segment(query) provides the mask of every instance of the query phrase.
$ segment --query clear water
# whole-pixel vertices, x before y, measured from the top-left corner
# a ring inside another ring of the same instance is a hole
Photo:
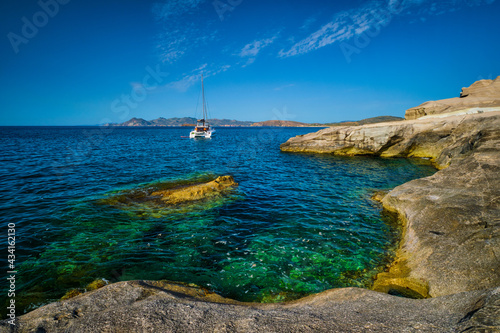
[[[369,286],[371,279],[390,258],[398,236],[398,228],[381,214],[381,207],[370,199],[374,190],[392,188],[407,181],[432,174],[435,170],[425,163],[401,159],[382,159],[363,157],[345,158],[322,155],[281,153],[278,146],[292,136],[313,132],[316,128],[218,128],[217,137],[210,140],[196,140],[181,138],[189,133],[189,128],[118,128],[105,130],[100,128],[47,127],[43,128],[0,128],[1,219],[4,237],[8,223],[16,223],[16,301],[18,314],[58,299],[71,289],[81,288],[99,277],[113,282],[136,279],[163,279],[195,283],[225,296],[244,301],[274,302],[292,299],[336,287]],[[232,195],[213,202],[194,205],[188,209],[171,209],[150,212],[139,207],[123,210],[99,202],[120,190],[136,188],[158,182],[210,178],[217,175],[232,175],[239,185]],[[5,236],[2,263],[6,273],[7,244]],[[0,279],[2,290],[7,290],[6,277]],[[7,293],[2,291],[0,304],[5,304]]]

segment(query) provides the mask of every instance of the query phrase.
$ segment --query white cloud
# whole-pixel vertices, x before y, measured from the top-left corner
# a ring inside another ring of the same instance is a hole
[[[207,0],[165,0],[153,4],[152,9],[153,14],[157,21],[160,31],[156,36],[158,53],[159,57],[162,62],[172,64],[188,53],[193,49],[193,45],[203,46],[216,38],[217,30],[206,28],[207,21],[203,25],[206,27],[200,27],[200,22],[196,20],[196,16],[201,9],[201,5]],[[210,31],[209,33],[205,33],[201,30]]]
[[[168,87],[178,91],[181,92],[185,92],[190,87],[200,80],[200,74],[191,74],[185,76],[180,80],[172,82],[167,85]]]
[[[461,7],[468,6],[474,6],[493,3],[496,0],[450,0],[438,2],[427,0],[372,0],[359,7],[338,13],[328,22],[319,29],[300,41],[296,42],[288,49],[283,49],[279,52],[278,56],[282,58],[303,54],[337,42],[341,42],[362,34],[371,29],[380,29],[380,27],[385,26],[397,15],[408,14],[419,16],[437,15],[456,10]],[[287,39],[294,40],[293,36]]]
[[[316,22],[317,19],[313,16],[305,20],[301,27],[300,26],[300,30],[308,30],[313,23]]]
[[[441,1],[419,0],[406,0],[405,4],[407,9],[411,10],[411,14],[416,17],[414,21],[425,21],[426,16],[431,16],[440,15],[456,11],[464,7],[471,7],[494,3],[495,0],[453,0]]]
[[[156,19],[160,20],[164,20],[171,19],[172,17],[181,15],[195,8],[207,0],[167,0],[162,2],[154,3],[152,7],[152,11]]]
[[[256,57],[259,52],[265,47],[273,43],[274,41],[278,36],[277,35],[270,38],[258,40],[256,40],[244,46],[242,50],[240,51],[239,56],[242,57]]]
[[[207,78],[226,71],[232,66],[226,65],[212,66],[212,68],[209,68],[208,64],[204,64],[193,70],[189,74],[185,74],[180,80],[169,83],[166,87],[176,90],[180,92],[184,92],[188,90],[192,86],[200,81],[202,72],[205,79]]]
[[[280,57],[288,57],[306,53],[337,42],[349,39],[366,31],[374,27],[387,24],[393,14],[394,6],[393,1],[384,6],[381,1],[372,1],[362,6],[351,10],[337,13],[331,21],[325,24],[318,30],[314,32],[304,39],[296,43],[288,50],[282,50],[278,53]]]
[[[244,65],[242,65],[242,67],[246,67],[254,63],[256,59],[255,57],[251,58],[248,58],[248,59]]]
[[[255,62],[257,56],[261,50],[274,42],[279,36],[279,31],[277,34],[271,37],[254,41],[245,45],[237,55],[242,58],[246,58],[247,59],[243,67],[245,67]]]

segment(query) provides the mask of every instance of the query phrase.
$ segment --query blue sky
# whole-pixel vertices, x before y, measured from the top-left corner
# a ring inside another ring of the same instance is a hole
[[[425,101],[459,96],[460,88],[480,79],[494,78],[500,74],[500,19],[500,0],[454,0],[440,1],[414,0],[317,1],[281,0],[166,0],[160,1],[116,0],[102,1],[86,0],[3,0],[0,5],[0,19],[2,32],[0,74],[0,125],[88,125],[125,121],[133,117],[147,118],[196,117],[201,72],[204,76],[211,117],[258,121],[276,119],[306,122],[329,122],[360,119],[381,115],[404,116],[404,111]]]

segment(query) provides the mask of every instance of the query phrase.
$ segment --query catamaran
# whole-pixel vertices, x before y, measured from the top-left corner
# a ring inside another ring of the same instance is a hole
[[[192,138],[211,138],[215,133],[215,129],[208,124],[207,114],[207,110],[204,91],[203,74],[201,76],[202,90],[203,108],[203,112],[202,119],[198,119],[195,127],[193,131],[191,131],[189,137]]]

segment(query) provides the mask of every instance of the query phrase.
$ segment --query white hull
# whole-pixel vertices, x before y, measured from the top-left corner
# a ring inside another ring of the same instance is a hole
[[[192,138],[211,138],[215,133],[215,129],[210,126],[207,120],[207,108],[205,98],[203,79],[203,73],[201,76],[202,89],[203,107],[203,118],[197,120],[197,123],[194,129],[190,133],[189,137]]]
[[[215,135],[215,129],[210,129],[212,130],[204,131],[191,131],[189,137],[192,138],[210,138]]]

